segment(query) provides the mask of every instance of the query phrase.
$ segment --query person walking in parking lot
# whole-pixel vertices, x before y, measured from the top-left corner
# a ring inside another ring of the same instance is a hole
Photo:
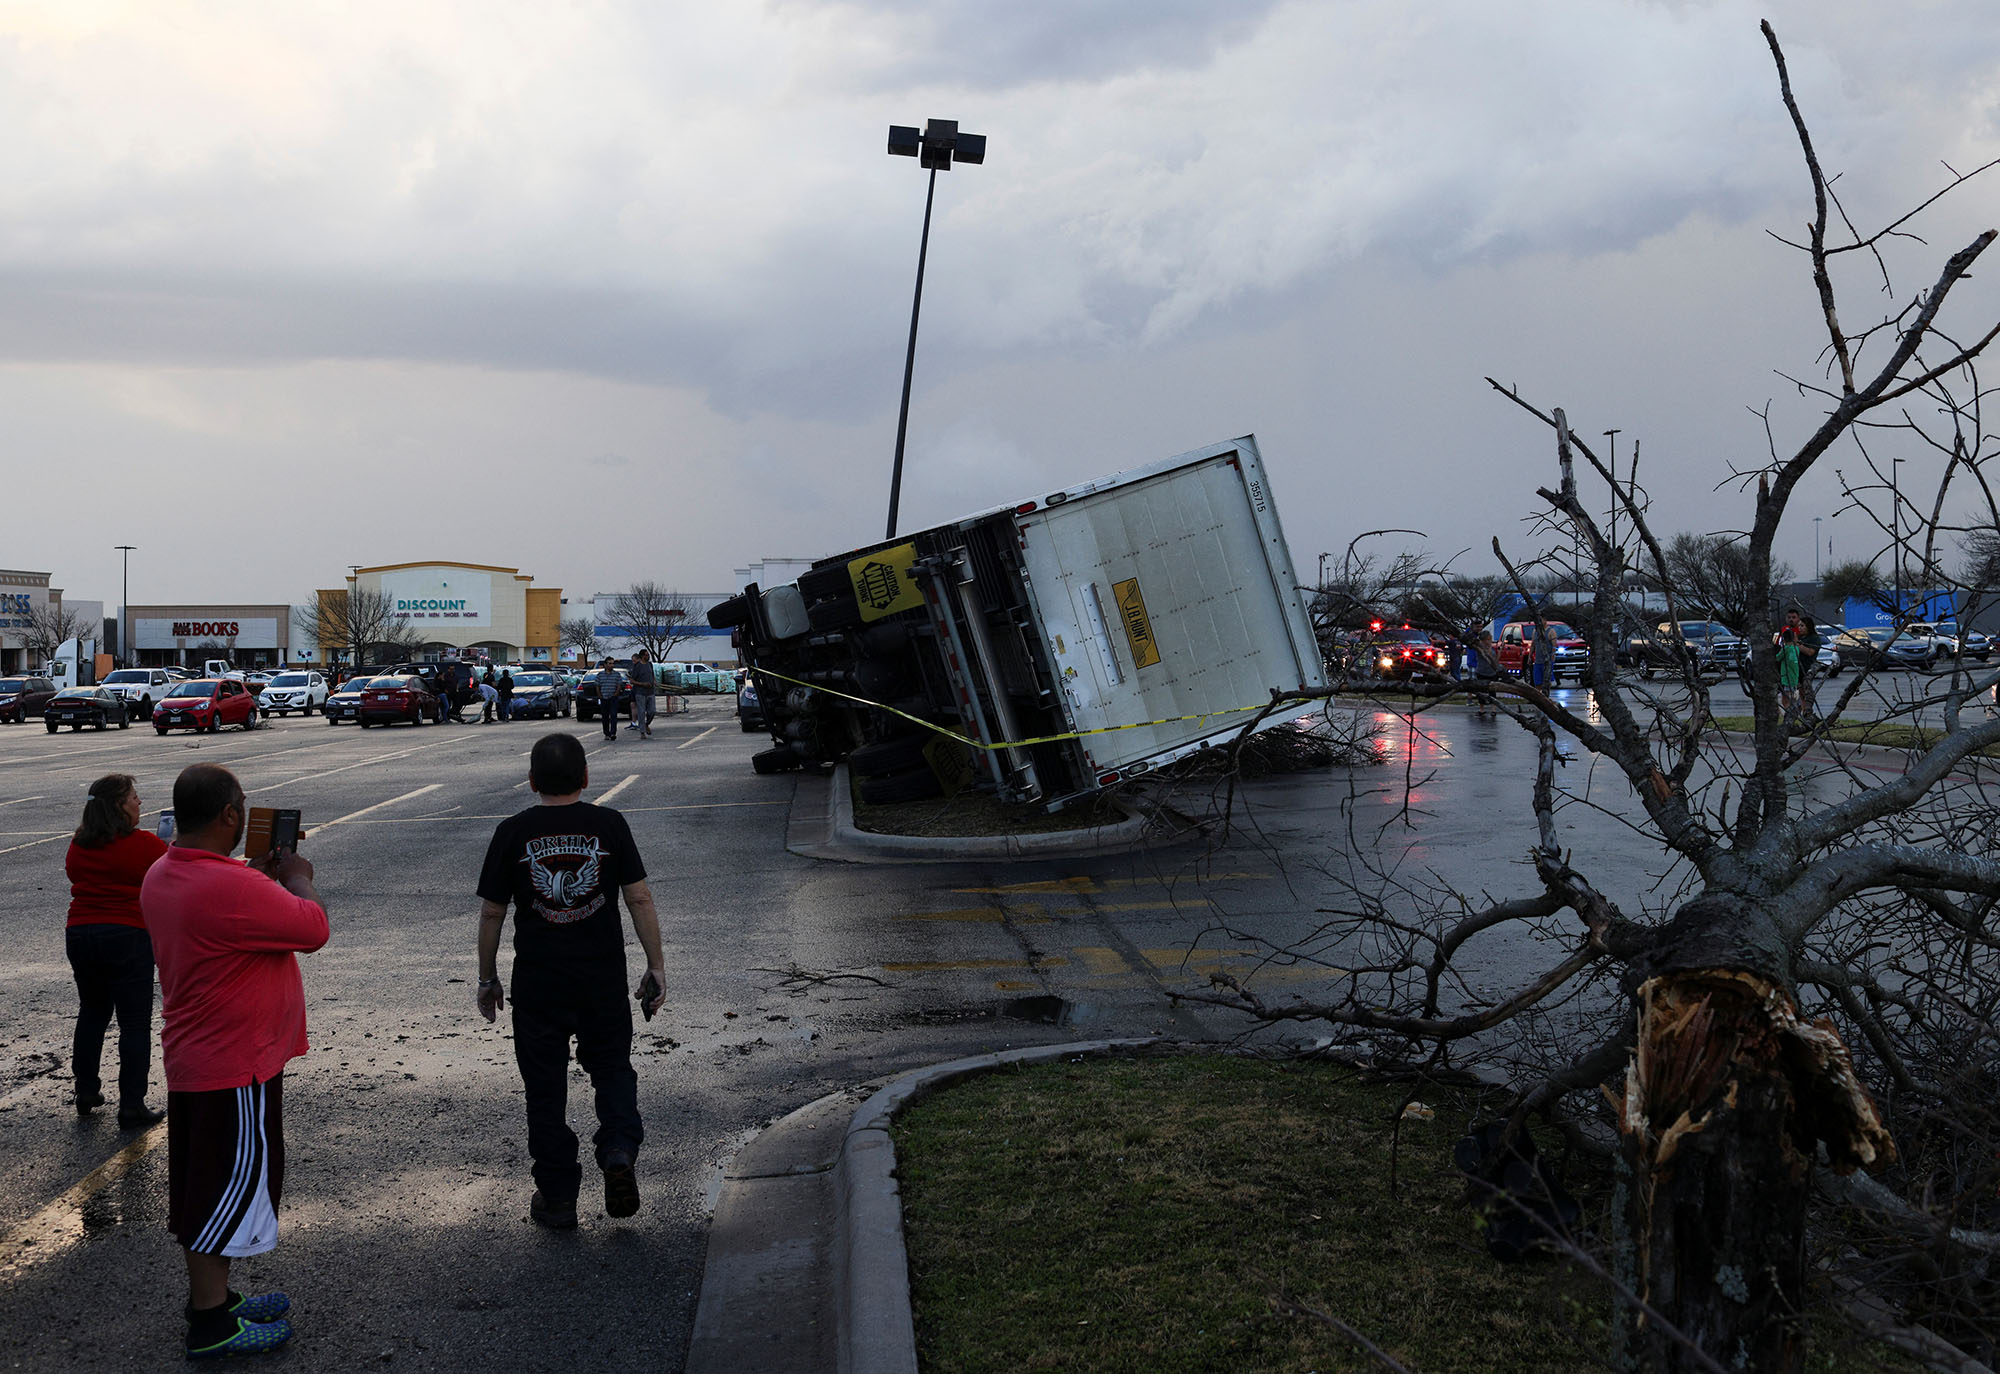
[[[313,886],[314,867],[290,848],[272,849],[251,865],[231,858],[245,831],[245,795],[235,775],[217,764],[195,764],[181,771],[173,790],[178,839],[146,874],[139,901],[155,947],[163,996],[163,1054],[168,1090],[168,1226],[183,1248],[189,1284],[185,1353],[191,1358],[258,1353],[290,1338],[289,1299],[281,1292],[246,1297],[228,1286],[232,1259],[269,1252],[276,1245],[285,1156],[281,1106],[284,1066],[308,1049],[303,985],[295,955],[320,949],[330,937],[326,907]]]
[[[508,1002],[496,968],[501,932],[510,903],[516,917],[512,982],[514,1048],[523,1083],[534,1183],[529,1213],[538,1224],[557,1229],[573,1229],[582,1176],[576,1136],[566,1121],[569,1045],[574,1037],[577,1063],[590,1075],[599,1127],[592,1141],[604,1182],[605,1213],[614,1218],[632,1216],[640,1205],[634,1162],[644,1136],[631,1057],[632,1019],[626,996],[626,955],[618,902],[622,896],[648,963],[636,996],[649,1020],[664,1000],[664,966],[656,913],[642,860],[622,813],[580,800],[589,780],[585,750],[575,735],[557,732],[540,738],[530,753],[529,784],[540,802],[501,822],[491,839],[476,891],[482,903],[477,946],[477,1008],[489,1023]]]
[[[642,649],[635,654],[630,672],[633,696],[632,703],[633,727],[642,738],[650,738],[656,703],[657,675],[646,650]]]
[[[80,1000],[71,1047],[75,1106],[79,1115],[88,1115],[105,1102],[100,1074],[103,1041],[114,1012],[119,1025],[118,1124],[124,1130],[156,1124],[163,1114],[148,1107],[154,978],[153,948],[140,909],[140,885],[151,866],[168,848],[163,840],[138,826],[142,811],[134,777],[111,773],[91,783],[81,820],[66,854],[65,869],[72,889],[64,943]]]
[[[605,738],[615,740],[617,736],[618,698],[623,682],[610,657],[605,656],[593,678],[598,690],[599,714]]]

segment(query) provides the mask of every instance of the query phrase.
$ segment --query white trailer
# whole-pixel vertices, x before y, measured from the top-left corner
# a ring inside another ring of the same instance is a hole
[[[795,583],[764,590],[753,585],[710,612],[711,625],[736,628],[746,663],[761,673],[760,706],[777,742],[756,761],[763,771],[847,758],[916,784],[884,790],[921,791],[920,767],[938,771],[936,749],[917,754],[943,730],[971,740],[978,767],[1005,798],[1056,806],[1228,738],[1253,720],[1274,691],[1324,687],[1324,667],[1254,437],[1247,436],[819,561]],[[1262,720],[1271,729],[1317,708],[1308,702],[1291,704]]]

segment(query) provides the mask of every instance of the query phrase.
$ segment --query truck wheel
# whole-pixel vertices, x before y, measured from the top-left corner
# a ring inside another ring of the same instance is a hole
[[[928,737],[916,735],[904,735],[859,746],[848,754],[847,761],[852,772],[859,776],[878,776],[907,769],[923,761],[922,751]]]
[[[801,765],[798,756],[788,747],[778,747],[762,751],[752,756],[751,763],[754,771],[759,774],[773,774],[794,769]]]
[[[925,799],[939,794],[943,789],[927,764],[900,772],[882,776],[861,778],[856,785],[858,795],[862,801],[872,804],[886,804]]]
[[[739,593],[720,602],[709,610],[707,618],[711,628],[720,629],[733,628],[746,622],[750,616],[747,598]]]
[[[53,722],[46,722],[46,732],[50,734],[57,734],[59,726]]]

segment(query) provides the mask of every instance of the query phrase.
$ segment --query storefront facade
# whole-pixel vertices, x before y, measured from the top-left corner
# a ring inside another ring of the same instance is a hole
[[[370,609],[380,609],[379,623],[408,643],[396,656],[420,660],[484,657],[499,662],[553,658],[557,644],[561,609],[561,588],[532,586],[533,577],[515,568],[450,562],[416,562],[358,568],[351,579],[357,621],[368,624]],[[338,610],[350,592],[347,587],[319,591],[322,624],[333,626],[347,623]],[[320,659],[336,663],[348,657],[346,644],[320,644]]]
[[[135,605],[130,608],[133,647],[137,666],[153,667],[174,665],[198,668],[209,659],[227,659],[235,668],[271,668],[290,661],[292,609],[287,605],[231,604],[227,605]]]

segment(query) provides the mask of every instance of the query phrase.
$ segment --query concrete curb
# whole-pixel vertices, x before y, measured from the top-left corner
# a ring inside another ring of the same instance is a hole
[[[890,1127],[896,1114],[949,1084],[1001,1068],[1144,1047],[1159,1042],[1157,1036],[1034,1047],[970,1057],[916,1070],[898,1077],[868,1098],[852,1116],[835,1169],[837,1218],[834,1251],[836,1291],[836,1367],[841,1374],[918,1374],[899,1183]]]
[[[833,768],[827,811],[827,839],[818,851],[820,857],[909,861],[954,862],[969,859],[1029,859],[1060,855],[1084,855],[1126,852],[1146,842],[1150,825],[1147,817],[1129,810],[1125,820],[1105,826],[1044,834],[985,836],[900,836],[860,830],[854,823],[852,793],[846,764]]]

